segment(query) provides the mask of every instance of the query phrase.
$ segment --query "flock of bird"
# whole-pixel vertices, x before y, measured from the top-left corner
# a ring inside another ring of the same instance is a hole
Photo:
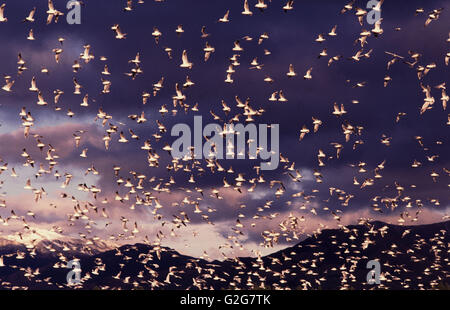
[[[280,242],[300,240],[305,233],[302,227],[311,218],[320,223],[323,211],[343,230],[348,230],[342,221],[346,208],[358,192],[374,185],[382,179],[382,173],[388,163],[384,160],[371,171],[366,162],[354,163],[357,173],[353,178],[354,192],[339,188],[339,184],[329,184],[329,197],[339,201],[340,209],[329,208],[316,199],[317,189],[309,193],[302,191],[292,194],[287,204],[293,207],[299,201],[301,216],[292,209],[288,216],[271,210],[286,193],[291,183],[300,183],[305,179],[299,165],[280,153],[281,171],[277,178],[270,179],[263,174],[259,166],[255,166],[253,174],[237,171],[225,161],[220,161],[212,157],[197,161],[192,154],[180,159],[170,157],[166,167],[167,177],[154,177],[152,170],[161,167],[172,150],[169,144],[160,147],[158,143],[171,133],[164,121],[181,113],[195,113],[201,111],[199,104],[190,102],[187,88],[198,87],[189,74],[194,65],[186,48],[176,58],[176,51],[161,44],[163,36],[182,36],[187,30],[179,25],[170,34],[154,27],[149,37],[186,75],[186,79],[170,86],[175,91],[171,98],[158,97],[165,86],[165,77],[153,82],[151,90],[142,92],[142,106],[151,105],[154,98],[168,102],[157,108],[159,114],[147,115],[143,110],[129,115],[130,126],[115,120],[106,107],[98,106],[94,121],[103,131],[102,140],[105,152],[111,152],[111,144],[140,144],[137,152],[141,153],[147,167],[145,171],[124,171],[120,160],[110,167],[117,189],[108,193],[98,185],[88,185],[84,182],[75,186],[82,194],[89,193],[91,198],[86,201],[64,190],[72,186],[71,181],[78,172],[62,171],[59,153],[66,150],[57,149],[35,126],[38,120],[25,105],[17,111],[23,130],[25,139],[35,141],[35,147],[43,157],[33,156],[34,151],[17,145],[17,157],[21,158],[23,166],[21,173],[30,175],[24,186],[25,191],[33,193],[35,202],[45,202],[48,194],[41,180],[49,176],[61,182],[61,199],[70,203],[73,208],[67,219],[67,227],[53,226],[52,230],[63,235],[71,228],[80,226],[79,237],[88,245],[100,239],[93,228],[103,224],[105,231],[115,220],[121,224],[122,232],[111,232],[110,242],[144,242],[153,246],[154,257],[162,257],[164,239],[180,237],[180,231],[193,224],[192,217],[197,217],[207,225],[215,225],[211,215],[222,212],[203,202],[206,199],[219,202],[225,200],[230,191],[245,196],[261,188],[269,190],[273,196],[251,216],[246,215],[247,206],[242,204],[224,244],[217,245],[219,249],[245,249],[245,237],[249,229],[261,228],[261,246],[271,248]],[[450,51],[434,62],[424,64],[421,53],[410,50],[407,55],[400,55],[392,51],[380,51],[389,57],[386,74],[381,83],[388,88],[393,79],[388,70],[397,63],[402,63],[415,74],[424,96],[423,104],[416,109],[420,115],[439,108],[446,112],[449,97],[444,80],[438,85],[427,85],[424,80],[439,66],[449,66]],[[364,21],[370,10],[357,7],[354,0],[344,5],[340,13],[344,16],[353,14],[362,31],[355,42],[360,48],[352,55],[328,55],[326,41],[339,35],[338,25],[330,25],[328,34],[319,34],[310,41],[318,47],[318,57],[327,62],[329,68],[341,61],[361,62],[380,50],[366,48],[372,39],[381,39],[385,31],[382,18],[370,26]],[[51,99],[45,95],[49,90],[39,88],[39,74],[50,74],[49,66],[43,66],[29,81],[24,81],[23,74],[28,68],[27,55],[17,52],[17,74],[4,76],[3,92],[14,94],[17,83],[28,83],[30,92],[36,95],[36,105],[41,109],[53,109],[55,113],[69,121],[76,119],[78,108],[64,107],[65,92],[56,88]],[[330,108],[331,115],[341,120],[342,140],[330,143],[330,150],[317,149],[317,166],[313,170],[313,182],[328,183],[321,169],[331,161],[341,159],[343,148],[349,144],[354,151],[363,143],[364,127],[350,124],[345,118],[351,108],[335,101]],[[383,213],[383,209],[395,209],[405,205],[405,209],[399,214],[398,223],[416,222],[426,206],[440,207],[439,198],[433,198],[426,202],[404,194],[406,188],[395,181],[396,197],[386,197],[381,193],[371,199],[373,212]],[[112,88],[110,64],[107,56],[98,57],[93,53],[95,46],[87,44],[70,69],[73,76],[73,94],[79,98],[81,109],[97,105],[92,96],[86,93],[77,73],[91,62],[100,61],[102,65],[101,93],[107,95]],[[267,111],[263,108],[253,106],[250,99],[243,100],[236,95],[234,106],[222,100],[219,109],[211,107],[209,113],[217,123],[257,123],[257,119]],[[272,10],[282,10],[287,14],[302,7],[297,1],[290,0],[282,5],[272,1],[258,0],[253,7],[250,0],[243,0],[242,12],[227,11],[215,21],[225,24],[233,22],[233,15],[250,16]],[[137,208],[147,208],[160,228],[155,236],[141,236],[148,223],[123,216],[113,218],[112,204]],[[229,65],[224,69],[224,84],[235,84],[235,72],[243,67],[239,60],[246,51],[241,43],[254,40],[250,35],[234,41],[230,49]],[[101,176],[103,172],[91,161],[86,141],[87,130],[81,128],[70,134],[75,149],[86,164],[85,175]],[[29,211],[23,214],[11,209],[8,217],[0,217],[1,224],[21,223],[23,229],[15,232],[19,237],[33,230],[33,223],[39,216],[39,209],[31,207]],[[60,23],[64,13],[54,7],[52,0],[48,0],[48,10],[43,13],[32,7],[23,22],[33,26],[45,14],[45,24]],[[138,52],[133,59],[129,59],[130,71],[123,73],[113,73],[134,81],[144,75],[142,56]],[[312,134],[319,134],[324,122],[313,115],[311,124],[300,125],[298,133],[300,144]],[[315,74],[314,68],[308,66],[302,73],[290,63],[285,75],[289,80],[303,77],[304,83],[313,83]],[[19,174],[12,165],[0,158],[1,186],[10,182],[14,185]],[[422,7],[410,13],[424,19],[424,27],[430,27],[438,21],[444,9],[434,9],[427,15]],[[215,48],[207,41],[211,36],[205,25],[201,30],[201,38],[205,39],[204,46],[198,49],[206,63],[214,56]],[[57,37],[58,47],[48,51],[48,60],[60,66],[67,38]],[[268,94],[267,104],[289,104],[292,99],[284,89],[277,89]],[[105,27],[105,32],[118,40],[127,40],[128,33],[119,23]],[[144,0],[126,0],[122,14],[131,14],[136,10],[144,10]],[[196,184],[204,175],[212,175],[223,182],[223,186],[201,187]],[[434,184],[450,174],[450,169],[431,170],[425,177]],[[158,129],[144,141],[136,132],[152,121]],[[164,287],[181,271],[171,267],[165,281],[148,280],[155,287]],[[254,287],[248,274],[237,275],[230,285]],[[424,138],[416,136],[416,140],[426,155],[425,161],[434,163],[440,155],[429,155]],[[269,60],[272,52],[262,47],[271,34],[264,32],[255,40]],[[13,22],[8,16],[8,6],[3,3],[0,7],[0,25]],[[166,206],[162,198],[172,193],[183,193],[181,199]],[[446,251],[439,256],[448,256],[447,245],[436,237],[435,251]],[[261,273],[260,280],[271,271],[259,258],[256,263]],[[366,234],[364,247],[372,246],[371,236],[385,233],[382,229]],[[255,57],[249,66],[249,70],[264,70],[264,65]],[[344,289],[351,273],[345,266],[340,271]],[[149,268],[139,278],[156,278],[157,268]],[[17,259],[34,254],[36,242],[31,244],[28,253],[15,253]],[[294,270],[287,269],[280,273],[273,271],[283,287],[283,277]],[[380,140],[381,144],[388,147],[394,142],[390,136],[383,135]],[[31,28],[23,39],[34,41],[38,35]],[[319,264],[324,253],[317,253],[317,260],[302,265],[310,264],[313,275],[314,265]],[[90,278],[106,267],[100,262],[96,269],[88,272]],[[201,288],[201,267],[197,277],[193,279],[194,287]],[[9,209],[6,195],[1,195],[0,208]],[[407,116],[407,112],[398,112],[393,121],[398,122]],[[262,80],[270,86],[277,77],[265,76]],[[418,159],[411,163],[411,169],[419,169],[422,164]],[[214,271],[204,270],[207,276],[220,280]],[[23,269],[29,279],[39,275],[27,269]],[[352,88],[364,88],[367,82],[355,82]],[[313,234],[319,234],[327,226],[321,223]],[[410,254],[424,241],[419,238],[419,244],[411,244]],[[279,225],[265,229],[264,223],[269,221]],[[222,252],[225,260],[240,261]],[[69,259],[60,252],[61,263],[66,263]],[[183,184],[177,180],[181,174],[187,181]],[[120,271],[115,277],[129,283],[129,279],[122,279]],[[0,259],[0,269],[5,266],[3,255]],[[382,10],[383,0],[373,10]],[[261,257],[260,251],[252,250],[255,257]],[[304,282],[298,285],[307,288],[312,286]],[[403,287],[408,288],[408,282],[390,277],[403,282]],[[448,269],[448,258],[445,266],[437,266],[442,269]],[[360,220],[370,227],[369,219]],[[323,275],[317,274],[319,285]],[[348,249],[347,245],[341,245],[340,250]],[[448,220],[450,216],[444,215],[441,220]],[[446,124],[450,126],[450,113]],[[392,256],[399,252],[393,248]],[[398,27],[392,31],[404,31]],[[209,258],[205,250],[203,258]],[[144,254],[143,261],[150,260]],[[450,44],[450,34],[446,41]]]

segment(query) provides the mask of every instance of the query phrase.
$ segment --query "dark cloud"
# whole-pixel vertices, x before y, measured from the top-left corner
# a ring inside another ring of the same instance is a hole
[[[269,3],[271,10],[260,14],[255,8],[253,17],[241,16],[242,1],[167,1],[163,3],[148,1],[131,12],[123,12],[125,1],[84,1],[81,25],[66,25],[64,18],[57,24],[44,25],[46,1],[36,1],[25,6],[17,1],[5,1],[8,23],[0,24],[0,54],[2,73],[10,75],[16,81],[12,93],[0,92],[0,121],[12,132],[18,128],[20,121],[18,114],[22,105],[32,112],[38,126],[50,129],[36,130],[63,155],[60,159],[61,165],[70,165],[85,170],[93,163],[100,172],[99,184],[106,196],[122,189],[116,185],[112,165],[120,165],[122,178],[130,178],[129,171],[134,171],[158,178],[153,184],[145,183],[148,190],[157,184],[167,182],[171,174],[166,168],[172,158],[161,148],[175,139],[169,136],[171,127],[180,122],[192,124],[194,115],[202,115],[205,123],[214,122],[209,110],[226,119],[243,111],[235,107],[235,97],[250,98],[252,108],[263,108],[266,112],[255,120],[259,123],[280,124],[280,150],[302,173],[319,169],[323,176],[323,184],[308,179],[301,182],[301,188],[308,196],[316,189],[314,201],[333,209],[342,208],[342,202],[333,197],[328,201],[330,187],[338,188],[354,196],[346,208],[353,211],[370,207],[375,196],[396,197],[395,182],[405,187],[404,195],[410,196],[412,201],[421,200],[426,207],[434,205],[429,200],[438,199],[442,207],[448,206],[448,176],[442,168],[449,168],[447,112],[442,111],[439,89],[431,88],[436,100],[434,107],[422,115],[418,114],[425,98],[419,83],[433,87],[447,80],[449,68],[444,65],[448,33],[448,4],[442,1],[386,1],[383,5],[383,35],[377,38],[371,36],[363,51],[373,50],[371,57],[356,63],[348,59],[361,48],[355,41],[362,31],[353,12],[342,15],[338,13],[344,4],[337,1],[304,1],[295,4],[296,9],[287,14],[282,11],[280,2]],[[191,172],[177,173],[172,191],[179,194],[182,188],[202,187],[206,189],[202,208],[207,205],[219,210],[209,216],[212,221],[234,220],[238,211],[250,217],[267,200],[274,200],[272,212],[282,212],[295,190],[290,189],[279,199],[272,196],[278,186],[258,185],[257,190],[271,192],[267,198],[253,198],[244,189],[242,194],[233,191],[233,199],[219,200],[209,197],[209,189],[223,186],[223,177],[233,184],[237,173],[211,173],[206,169],[203,174],[192,172],[197,182],[194,186],[188,182]],[[119,134],[113,134],[110,151],[105,151],[101,139],[108,126],[85,125],[92,120],[100,107],[112,116],[111,122],[128,136],[130,127],[141,139],[124,144],[117,142]],[[14,162],[24,146],[39,159],[33,138],[24,140],[20,131],[0,136],[0,157]],[[183,84],[188,74],[196,86],[184,90],[189,106],[199,103],[200,111],[161,116],[158,111],[163,104],[171,111],[176,82]],[[395,52],[408,58],[409,49],[423,54],[419,62],[423,66],[435,61],[436,66],[419,82],[416,72],[400,61],[387,70],[386,65],[391,58],[384,51]],[[51,103],[48,107],[37,107],[37,94],[27,91],[34,75],[46,101],[52,102],[54,89],[64,90],[60,105],[63,111],[55,112]],[[243,48],[232,84],[224,83],[234,40],[239,40]],[[225,168],[232,166],[236,172],[244,172],[246,180],[256,177],[254,167],[260,161],[220,161]],[[385,159],[384,177],[373,186],[361,189],[353,184],[354,175],[362,183],[367,178],[372,178],[375,167]],[[414,16],[414,9],[423,5],[426,12],[439,7],[446,7],[440,19],[424,28],[426,14]],[[161,157],[159,168],[149,168],[146,151],[139,149],[148,138]],[[82,67],[77,74],[70,67],[83,51],[84,44],[90,44],[95,59],[86,64],[80,60]],[[129,62],[139,51],[144,73],[133,80],[123,74],[133,67]],[[164,88],[143,107],[141,96],[143,92],[152,92],[152,85],[164,75]],[[364,127],[360,136],[353,134],[346,144],[341,125],[346,123]],[[110,70],[111,94],[102,94],[101,72],[106,63]],[[72,132],[78,129],[88,130],[79,149],[73,150]],[[287,187],[290,182],[281,165],[278,170],[264,173],[266,179],[283,179]],[[328,33],[336,24],[338,36],[320,44],[313,42],[319,33]],[[55,63],[52,52],[58,45],[58,36],[65,37],[60,65]],[[271,93],[281,89],[289,100],[285,103],[268,102]],[[318,59],[317,55],[326,46],[329,56],[342,55],[343,59],[328,66],[328,57]],[[160,141],[155,141],[156,120],[161,121],[169,130]],[[40,21],[30,25],[21,22],[35,4],[37,8],[36,18]],[[191,71],[179,67],[184,48],[194,65]],[[347,114],[338,118],[331,114],[334,101],[345,106]],[[118,23],[127,36],[126,40],[116,40],[110,27]],[[16,74],[18,53],[22,54],[28,68],[21,76]],[[207,63],[203,59],[203,49],[207,40],[216,49]],[[126,116],[146,112],[148,122],[138,125]],[[325,161],[326,167],[317,167],[317,154],[320,149],[333,158]],[[317,133],[312,133],[312,117],[323,120],[323,124]],[[360,175],[350,164],[366,163],[368,172]],[[224,24],[215,22],[229,9],[232,23]],[[81,95],[73,95],[73,77],[83,86]],[[249,70],[250,62],[257,56],[263,70]],[[293,64],[299,76],[291,79],[286,76],[289,64]],[[233,108],[228,118],[221,110],[222,99]],[[344,144],[340,159],[336,158],[333,142]],[[151,35],[155,26],[163,33],[157,45]],[[311,132],[299,143],[299,132],[304,124]],[[384,146],[380,141],[383,134],[393,139],[390,147]],[[84,94],[89,94],[90,107],[79,107]],[[25,40],[30,27],[38,40],[32,42]],[[306,81],[301,77],[311,66],[313,79]],[[178,38],[174,29],[181,23],[186,32]],[[210,34],[208,38],[202,39],[199,32],[203,25]],[[265,31],[271,37],[259,45],[258,38]],[[87,160],[80,158],[79,154],[84,147],[89,148]],[[77,114],[72,120],[64,115],[69,107]],[[383,87],[383,78],[388,74],[392,79],[388,87]],[[414,160],[420,160],[424,165],[414,170],[411,165]],[[163,47],[173,48],[173,59],[169,59]],[[396,124],[395,119],[399,111],[408,114]],[[267,74],[275,79],[272,85],[262,81]],[[38,73],[43,65],[51,70],[49,75]],[[440,173],[437,183],[430,176],[431,170]],[[426,151],[417,143],[416,136],[422,136]],[[57,8],[64,10],[66,1],[55,1]],[[439,155],[435,162],[429,162],[426,156]],[[354,88],[355,83],[365,81],[366,87]],[[356,140],[365,141],[355,149],[351,148]],[[265,47],[273,53],[269,57],[263,54]],[[246,209],[236,210],[238,204],[247,204]],[[194,222],[201,222],[200,216],[191,215]],[[56,119],[64,124],[59,127],[51,123]],[[171,196],[160,198],[169,204]],[[248,42],[242,38],[247,35],[254,39]],[[101,62],[99,56],[106,56],[109,60]],[[358,6],[365,7],[365,1],[358,1]],[[359,100],[358,105],[350,102],[355,99]],[[366,23],[363,28],[371,30]]]

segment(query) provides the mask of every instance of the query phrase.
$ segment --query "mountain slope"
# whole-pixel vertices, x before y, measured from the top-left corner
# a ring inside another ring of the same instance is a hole
[[[69,269],[63,268],[67,261],[76,257],[80,260],[82,272],[82,284],[78,287],[86,289],[100,288],[189,289],[230,289],[234,288],[249,289],[265,288],[296,289],[304,288],[313,289],[421,289],[440,288],[444,284],[449,282],[450,267],[449,256],[449,235],[450,221],[428,225],[414,226],[398,226],[377,222],[326,230],[293,246],[264,257],[256,258],[239,258],[209,262],[205,260],[182,255],[173,250],[153,245],[139,244],[123,246],[117,249],[102,251],[61,251],[68,244],[53,242],[47,244],[44,240],[33,251],[17,244],[0,245],[0,253],[4,266],[0,268],[0,279],[3,288],[26,287],[31,289],[66,288],[66,275]],[[381,265],[381,285],[370,285],[366,283],[366,276],[369,270],[365,266],[369,260],[378,260]],[[48,252],[48,244],[55,250]]]

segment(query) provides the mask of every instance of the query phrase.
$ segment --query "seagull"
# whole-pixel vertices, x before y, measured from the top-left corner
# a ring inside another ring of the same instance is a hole
[[[359,8],[356,8],[356,12],[355,15],[356,15],[361,26],[363,26],[363,22],[364,18],[367,14],[367,11],[363,9]]]
[[[378,0],[377,4],[372,8],[372,10],[377,12],[381,12],[381,7],[384,1],[385,0]]]
[[[126,6],[123,10],[126,12],[129,12],[133,10],[133,1],[131,0],[127,0]]]
[[[288,100],[286,99],[282,90],[281,90],[277,93],[279,94],[279,98],[278,101],[283,102],[287,102]]]
[[[183,50],[182,55],[182,64],[180,64],[180,67],[183,68],[187,68],[191,69],[193,65],[193,63],[189,62],[187,54],[187,51],[185,50]]]
[[[328,34],[328,36],[333,36],[331,37],[337,36],[336,29],[337,29],[337,25],[336,24]]]
[[[210,57],[211,53],[215,52],[215,48],[211,46],[207,41],[203,50],[205,53],[204,58],[206,63]]]
[[[229,15],[230,11],[228,9],[227,11],[223,17],[218,20],[219,22],[226,23],[230,21],[229,19]]]
[[[387,87],[389,83],[392,79],[390,76],[386,75],[384,79],[384,87]]]
[[[22,21],[25,22],[29,22],[31,23],[35,21],[34,16],[36,11],[36,7],[34,7],[29,13],[29,15]]]
[[[315,40],[316,42],[321,43],[325,41],[326,40],[322,34],[319,34]]]
[[[310,130],[305,126],[307,125],[303,125],[302,129],[300,130],[300,134],[299,139],[300,141],[303,140],[303,139],[308,132],[309,134]]]
[[[250,16],[254,14],[250,11],[248,3],[248,0],[244,0],[244,11],[242,11],[242,15],[248,15]]]
[[[64,15],[65,14],[55,9],[52,0],[48,0],[48,10],[45,12],[48,14],[47,21],[47,25],[51,23],[53,20],[54,17],[55,21],[56,24],[60,16]]]
[[[88,99],[88,94],[86,94],[83,99],[82,104],[81,102],[80,106],[87,107],[89,106]]]
[[[11,82],[10,77],[5,77],[6,82],[4,83],[6,83],[2,88],[3,90],[7,92],[11,92],[12,90],[12,86],[13,86],[15,81],[13,79]]]
[[[95,58],[90,52],[91,45],[90,47],[89,43],[88,45],[83,45],[84,51],[81,55],[80,53],[80,58],[84,60],[86,62],[84,63],[89,63],[91,60]]]
[[[315,134],[318,130],[320,125],[321,126],[322,125],[322,121],[313,117],[312,117],[314,128],[314,132]]]
[[[37,92],[40,90],[37,88],[36,79],[33,75],[33,77],[31,83],[31,87],[28,89],[33,92]]]
[[[114,33],[116,34],[115,38],[120,40],[122,39],[126,39],[127,33],[123,33],[121,30],[120,26],[117,23],[115,26],[114,24],[111,28],[111,29],[116,32]]]
[[[439,19],[440,15],[443,10],[443,8],[439,8],[441,9],[436,9],[429,13],[428,18],[425,23],[425,27],[427,27],[433,21]],[[0,15],[1,17],[1,13]]]
[[[289,70],[287,74],[288,77],[293,77],[297,75],[297,73],[295,73],[294,68],[292,64],[289,65]]]
[[[235,51],[239,51],[237,52],[242,51],[243,51],[243,49],[240,45],[239,41],[237,39],[234,43],[234,46],[232,50]]]
[[[84,148],[86,149],[83,149],[81,155],[80,153],[80,157],[87,158],[87,154],[88,148]]]
[[[359,50],[356,54],[350,57],[350,59],[354,60],[356,62],[360,61],[360,58],[363,50]]]
[[[43,106],[47,105],[47,103],[44,99],[41,92],[39,90],[38,95],[38,100],[37,105]]]
[[[33,29],[30,29],[29,33],[27,37],[27,40],[31,40],[31,41],[35,40]]]
[[[175,31],[178,36],[180,36],[183,32],[184,34],[184,30],[182,25],[180,25],[182,24],[178,25]]]
[[[278,91],[274,92],[273,92],[270,97],[269,100],[270,101],[278,101],[277,94],[278,96]]]
[[[262,12],[267,8],[267,4],[265,4],[264,0],[258,0],[257,4],[255,4],[255,7],[261,11]]]
[[[450,98],[449,97],[446,93],[444,88],[443,90],[442,88],[442,93],[440,101],[441,99],[442,103],[443,109],[445,112],[447,105],[447,104]]]
[[[383,33],[384,32],[382,28],[381,27],[381,23],[383,19],[381,18],[375,22],[374,27],[371,31],[375,36],[376,37],[377,37]]]
[[[352,10],[353,8],[353,6],[355,2],[355,0],[352,0],[352,1],[345,5],[343,9],[339,12],[342,14],[346,13],[347,12]]]
[[[343,57],[341,55],[337,55],[337,56],[330,57],[329,61],[328,62],[328,66],[331,66],[332,63],[337,61]]]
[[[201,38],[206,38],[210,36],[211,35],[207,33],[206,30],[206,26],[202,26],[201,31]]]
[[[292,10],[293,8],[294,0],[288,0],[288,2],[284,5],[282,9],[283,9],[286,14],[287,12]]]
[[[309,68],[304,76],[304,79],[307,80],[311,80],[312,78],[312,77],[311,73],[313,68],[311,68],[313,67]]]
[[[6,3],[3,3],[0,7],[0,22],[7,22],[8,20],[7,16],[6,18],[4,14],[5,14],[4,12],[6,5]]]

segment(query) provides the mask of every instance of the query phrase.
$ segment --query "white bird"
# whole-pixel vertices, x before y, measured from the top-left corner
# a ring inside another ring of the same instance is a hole
[[[450,99],[448,95],[446,94],[445,89],[442,89],[442,94],[441,99],[443,107],[443,110],[446,110],[447,104],[449,100]]]
[[[321,43],[325,41],[326,40],[322,34],[319,34],[315,40],[316,42]]]
[[[9,19],[5,17],[4,12],[6,4],[7,3],[3,3],[0,7],[0,22],[7,22],[8,20]]]
[[[160,30],[156,27],[153,28],[152,36],[154,37],[156,45],[157,43],[158,45],[159,39],[162,35],[162,33],[163,32],[159,31]]]
[[[47,105],[47,103],[44,99],[41,92],[39,90],[38,95],[38,100],[37,104],[41,106]]]
[[[230,21],[229,19],[229,15],[230,11],[228,10],[223,17],[218,20],[220,22],[225,23]]]
[[[185,50],[183,50],[182,55],[182,64],[179,66],[183,68],[187,68],[191,69],[193,65],[193,63],[189,62],[187,54],[187,51]]]
[[[47,19],[47,25],[51,23],[53,20],[53,18],[55,18],[55,22],[56,24],[60,16],[64,15],[65,14],[55,9],[52,0],[48,0],[48,10],[45,12],[48,14]]]
[[[328,34],[330,36],[336,36],[337,34],[336,32],[337,26],[336,24]]]
[[[13,86],[15,81],[13,80],[11,81],[9,77],[5,77],[5,83],[6,83],[2,88],[3,90],[7,92],[11,92],[12,86]]]
[[[311,68],[313,67],[309,68],[304,76],[304,79],[308,80],[312,79],[312,75],[311,74],[313,68]]]
[[[30,91],[35,92],[39,91],[38,87],[37,89],[36,78],[33,76],[31,83],[31,87],[29,89]]]
[[[244,0],[244,11],[242,11],[242,14],[245,15],[249,15],[249,16],[253,15],[253,12],[250,11],[248,3],[248,0]]]
[[[88,94],[86,94],[83,99],[82,103],[79,105],[85,107],[89,106],[88,99]]]
[[[25,22],[33,22],[35,21],[34,16],[34,15],[36,11],[36,7],[34,7],[29,13],[29,15],[22,21]]]
[[[267,4],[265,4],[264,0],[258,0],[258,2],[259,3],[255,4],[255,7],[262,11],[267,8]]]
[[[283,7],[284,12],[287,12],[293,9],[293,7],[294,1],[292,0],[288,0],[288,1]]]
[[[175,31],[177,35],[181,36],[180,35],[185,32],[184,31],[184,30],[182,25],[180,25],[182,24],[178,25]]]
[[[371,31],[375,36],[376,37],[382,34],[384,31],[381,27],[381,23],[383,19],[381,17],[380,19],[376,21],[374,27]]]
[[[381,11],[381,7],[384,1],[385,0],[379,0],[378,3],[371,9],[374,11],[380,12]]]
[[[27,37],[27,40],[31,40],[31,41],[35,40],[33,29],[30,29],[29,33]]]
[[[278,101],[282,102],[286,102],[288,101],[285,97],[282,90],[280,90],[279,93],[279,97]]]
[[[87,158],[87,153],[88,149],[86,147],[84,150],[83,148],[81,155],[80,153],[80,157]]]
[[[292,64],[289,65],[289,70],[287,74],[288,77],[293,77],[297,75],[297,73],[296,73]]]
[[[127,33],[123,33],[121,30],[120,26],[118,24],[111,27],[111,29],[115,31],[116,35],[115,38],[118,39],[126,39],[126,37]]]

